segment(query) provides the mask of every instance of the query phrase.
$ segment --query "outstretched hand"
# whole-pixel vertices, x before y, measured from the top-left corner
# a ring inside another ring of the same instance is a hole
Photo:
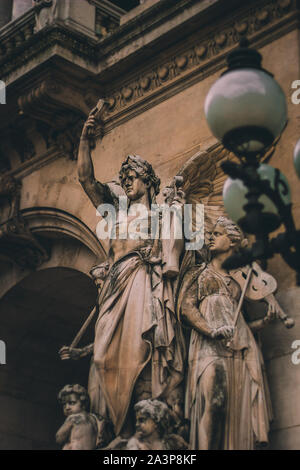
[[[232,338],[234,334],[235,328],[236,327],[227,325],[225,326],[224,326],[214,329],[212,333],[212,338],[215,339],[232,339]]]
[[[80,359],[82,354],[83,350],[79,348],[74,348],[67,346],[63,346],[59,351],[59,353],[61,360],[76,360]]]

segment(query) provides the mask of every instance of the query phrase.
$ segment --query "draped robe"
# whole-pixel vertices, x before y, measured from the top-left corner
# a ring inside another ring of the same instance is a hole
[[[119,434],[124,424],[131,401],[134,388],[138,378],[146,365],[150,363],[151,373],[151,388],[152,398],[164,398],[181,383],[183,377],[184,363],[184,342],[180,326],[175,317],[174,312],[173,295],[170,281],[162,279],[162,268],[161,263],[152,263],[149,251],[141,249],[127,254],[112,265],[99,298],[99,315],[95,329],[94,354],[94,362],[93,367],[99,381],[102,396],[109,411],[109,415],[114,425],[115,433]]]
[[[190,440],[191,449],[203,449],[199,428],[205,405],[201,380],[204,373],[209,367],[219,363],[225,371],[226,383],[225,427],[222,431],[223,438],[222,449],[233,450],[242,450],[253,449],[257,443],[263,444],[268,442],[269,423],[272,416],[269,394],[265,377],[263,361],[261,353],[254,337],[242,314],[240,314],[237,321],[235,334],[229,348],[228,340],[216,340],[193,329],[191,333],[188,359],[189,363],[186,390],[185,415],[191,421]],[[179,298],[179,312],[183,314],[185,295],[194,295],[195,305],[199,316],[203,318],[211,329],[227,325],[233,325],[235,312],[241,292],[240,288],[234,279],[229,276],[223,276],[210,266],[190,272],[183,285]]]

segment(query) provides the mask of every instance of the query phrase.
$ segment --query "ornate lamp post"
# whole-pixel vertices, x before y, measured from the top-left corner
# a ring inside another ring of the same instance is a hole
[[[297,279],[300,284],[300,231],[296,230],[291,210],[291,199],[288,181],[280,171],[268,165],[259,163],[260,159],[284,130],[287,122],[287,109],[284,93],[272,74],[261,67],[262,57],[256,50],[249,48],[248,40],[242,39],[239,47],[228,56],[228,68],[211,88],[206,98],[205,109],[206,119],[213,134],[223,143],[224,147],[233,152],[240,159],[240,164],[225,162],[222,166],[225,173],[229,175],[223,190],[224,205],[229,215],[245,232],[255,235],[256,240],[251,247],[243,250],[227,259],[223,265],[229,270],[248,264],[257,259],[266,260],[276,253],[280,253],[289,266],[297,272]],[[295,169],[300,177],[300,140],[295,148],[294,159]],[[269,234],[284,223],[285,232],[269,240]]]

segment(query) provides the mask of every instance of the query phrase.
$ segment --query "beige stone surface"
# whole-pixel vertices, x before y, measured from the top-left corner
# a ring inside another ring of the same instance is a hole
[[[280,321],[276,321],[276,323],[269,325],[261,334],[264,356],[266,360],[270,360],[289,355],[292,353],[291,345],[294,340],[300,339],[300,287],[295,287],[280,291],[276,296],[278,301],[288,316],[291,316],[295,322],[295,326],[291,329],[286,329]],[[300,368],[297,373],[300,375]],[[277,381],[280,383],[280,376]],[[297,372],[295,368],[295,373]]]
[[[65,4],[60,6],[60,12],[61,18],[65,20],[72,26],[79,30],[91,35],[94,35],[95,31],[95,6],[86,0],[81,0],[80,2],[72,0],[63,0],[63,2],[59,1],[59,3]]]
[[[300,415],[300,411],[298,405],[298,400],[300,381],[300,375],[299,366],[292,363],[291,354],[290,354],[270,360],[266,362],[267,373],[271,392],[271,396],[274,412],[274,420],[272,428],[274,430],[281,430],[293,426],[299,425]]]

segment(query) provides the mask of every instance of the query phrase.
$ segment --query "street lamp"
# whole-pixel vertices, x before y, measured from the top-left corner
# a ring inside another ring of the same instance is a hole
[[[296,230],[291,210],[291,200],[290,189],[286,177],[277,169],[265,164],[260,164],[260,159],[282,133],[287,123],[287,109],[285,96],[280,86],[274,79],[272,74],[261,67],[262,57],[255,49],[250,49],[248,40],[244,38],[237,49],[230,53],[227,59],[228,68],[211,88],[205,100],[205,113],[208,124],[213,134],[223,143],[224,147],[234,153],[240,159],[240,164],[227,161],[222,164],[222,168],[229,177],[224,185],[223,194],[224,205],[230,217],[247,233],[255,235],[256,239],[253,245],[249,248],[241,250],[227,259],[224,264],[225,269],[233,269],[248,264],[257,259],[265,260],[279,252],[285,260],[298,274],[297,280],[300,284],[300,231]],[[300,178],[300,140],[294,150],[294,166]],[[286,231],[269,240],[269,234],[282,225],[284,224]]]

